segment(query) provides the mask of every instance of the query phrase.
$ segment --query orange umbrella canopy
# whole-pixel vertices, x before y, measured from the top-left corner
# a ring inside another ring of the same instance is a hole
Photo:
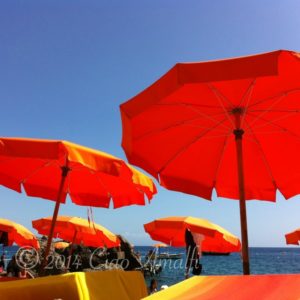
[[[144,205],[144,194],[150,200],[156,192],[155,187],[151,179],[127,164],[122,160],[106,153],[64,141],[17,138],[0,138],[0,184],[19,192],[24,188],[27,195],[31,196],[44,198],[52,200],[57,200],[62,174],[66,175],[66,181],[62,189],[60,197],[60,202],[64,204],[67,193],[75,204],[81,205],[101,207],[109,207],[110,203],[116,208],[133,204]]]
[[[0,138],[0,184],[19,192],[24,188],[27,195],[44,198],[56,201],[53,217],[41,270],[45,267],[47,258],[50,248],[56,220],[60,204],[65,202],[67,193],[75,204],[100,207],[108,207],[112,201],[114,208],[135,204],[145,205],[145,194],[150,201],[156,189],[151,179],[127,164],[122,160],[106,153],[65,141],[16,138]]]
[[[103,247],[105,246],[109,248],[112,247],[119,246],[120,242],[117,236],[101,225],[90,222],[88,220],[76,217],[64,216],[58,216],[56,221],[56,225],[54,231],[54,237],[61,238],[75,244],[79,244],[83,243],[85,246],[98,247]],[[49,235],[52,219],[51,217],[47,217],[32,221],[33,228],[37,230],[39,234],[45,235]]]
[[[58,241],[57,243],[56,241],[54,245],[55,249],[62,249],[66,248],[70,246],[70,243],[62,241]]]
[[[195,195],[210,200],[214,189],[219,197],[239,199],[243,253],[243,264],[244,274],[250,274],[249,262],[246,205],[245,201],[254,199],[275,201],[277,189],[281,191],[285,198],[290,198],[300,193],[300,162],[299,158],[300,146],[299,140],[300,132],[300,53],[292,51],[280,50],[249,56],[203,62],[185,63],[178,63],[154,83],[121,106],[123,133],[122,144],[129,162],[141,167],[157,178],[162,186],[168,189]]]
[[[202,243],[201,250],[209,252],[217,252],[222,253],[237,252],[241,250],[241,244],[238,238],[220,226],[203,219],[191,217],[167,217],[158,219],[144,225],[145,231],[150,235],[153,240],[157,240],[175,247],[181,247],[185,246],[185,230],[188,229],[194,233],[204,234],[205,238]]]
[[[0,218],[0,236],[4,233],[6,233],[8,237],[7,241],[3,244],[6,246],[10,246],[14,243],[21,247],[26,246],[30,246],[39,249],[39,243],[36,237],[26,228],[24,226],[9,220]]]
[[[299,228],[295,230],[294,231],[289,233],[285,235],[287,245],[288,244],[299,245],[300,235],[300,228]]]
[[[164,243],[157,243],[153,245],[153,247],[158,248],[163,248],[168,247],[170,246]]]

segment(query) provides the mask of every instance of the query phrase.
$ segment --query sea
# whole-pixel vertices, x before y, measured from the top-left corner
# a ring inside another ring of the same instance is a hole
[[[291,274],[300,273],[300,247],[287,248],[270,248],[252,247],[250,250],[250,264],[251,274]],[[165,252],[177,254],[182,254],[182,258],[177,260],[172,259],[158,260],[157,259],[156,264],[160,264],[162,268],[161,272],[153,276],[146,276],[145,279],[148,286],[150,281],[153,277],[156,279],[159,289],[162,285],[166,285],[170,286],[184,280],[185,254],[185,248],[177,248],[169,247],[167,248],[162,248],[160,252]],[[232,253],[228,256],[202,256],[201,263],[203,267],[202,271],[202,275],[215,275],[238,274],[242,274],[242,263],[240,253]],[[12,255],[18,250],[18,246],[13,246],[4,248],[0,247],[0,255],[5,251],[6,257],[6,262],[8,262]],[[135,246],[133,249],[141,254],[142,261],[145,261],[145,255],[154,247],[148,246]]]
[[[251,274],[291,274],[300,273],[300,248],[292,247],[294,248],[268,248],[254,247],[249,249]],[[240,253],[232,253],[228,256],[202,256],[201,260],[202,268],[202,275],[217,275],[242,274],[242,262]],[[167,248],[162,248],[160,252],[178,253],[182,253],[182,263],[178,260],[163,260],[156,262],[162,264],[163,269],[159,274],[154,277],[156,279],[159,289],[162,285],[166,285],[170,286],[183,280],[184,280],[185,252],[185,248],[175,248],[169,247]],[[142,246],[136,246],[135,250],[141,253],[142,259],[152,247]],[[145,278],[148,286],[151,279],[151,276]]]

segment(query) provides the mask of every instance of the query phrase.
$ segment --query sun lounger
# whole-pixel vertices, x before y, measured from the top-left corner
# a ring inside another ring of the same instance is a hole
[[[300,274],[281,274],[279,275],[248,275],[212,276],[196,276],[172,286],[165,290],[156,293],[148,297],[144,298],[144,300],[156,300],[160,299],[167,300],[206,300],[210,299],[217,300],[237,300],[251,300],[255,299],[272,300],[292,300],[300,299]]]
[[[117,270],[111,271],[96,271],[84,273],[85,272],[78,272],[61,275],[44,277],[40,278],[5,282],[0,282],[0,300],[19,300],[17,299],[28,300],[36,299],[51,300],[55,299],[72,300],[114,300],[118,299],[127,300],[139,300],[147,295],[147,289],[141,272],[136,271],[128,272]]]

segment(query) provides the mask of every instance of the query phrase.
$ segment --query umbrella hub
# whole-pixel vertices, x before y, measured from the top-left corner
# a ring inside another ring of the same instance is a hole
[[[241,115],[245,113],[245,108],[243,107],[234,107],[231,111],[232,114],[235,115]]]
[[[235,134],[235,139],[242,139],[243,133],[244,135],[244,130],[242,129],[235,129],[234,131],[233,129],[234,136]]]
[[[232,115],[233,114],[235,121],[235,127],[236,127],[234,131],[233,132],[235,135],[236,139],[241,139],[244,132],[245,131],[241,129],[242,122],[241,121],[241,116],[246,113],[244,112],[246,111],[244,107],[234,107],[231,111]]]
[[[63,166],[61,167],[62,173],[62,177],[66,177],[67,176],[69,171],[72,171],[70,170],[72,169],[67,166]]]

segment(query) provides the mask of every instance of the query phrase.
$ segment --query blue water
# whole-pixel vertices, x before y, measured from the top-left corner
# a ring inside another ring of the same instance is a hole
[[[300,248],[250,248],[250,262],[251,274],[287,274],[300,273]],[[203,266],[202,275],[215,275],[238,274],[242,274],[242,265],[240,253],[233,253],[228,256],[204,256],[200,259]],[[173,248],[167,248],[169,253],[182,253],[183,262],[172,260],[165,260],[160,262],[164,267],[161,273],[155,276],[159,287],[164,284],[169,286],[181,281],[184,279],[185,249],[183,248]],[[136,246],[135,250],[140,252],[143,258],[152,247]],[[146,278],[146,282],[149,283],[150,278]]]
[[[19,248],[18,246],[14,246],[4,247],[1,245],[0,246],[0,255],[5,254],[5,263],[6,267],[11,258],[17,251]]]
[[[300,273],[300,248],[250,248],[250,262],[251,274],[291,274]],[[233,253],[228,256],[203,256],[201,260],[203,266],[202,275],[209,275],[242,274],[242,265],[241,258],[239,253]],[[164,260],[156,262],[163,264],[163,269],[161,273],[155,276],[158,283],[158,287],[165,284],[169,286],[181,281],[184,279],[185,249],[183,248],[175,248],[169,247],[161,250],[163,253],[166,249],[170,253],[182,253],[182,260]],[[140,252],[143,261],[145,256],[152,247],[148,246],[135,246],[135,251]],[[15,246],[11,247],[5,247],[4,249],[5,250],[7,262],[13,254],[17,251],[18,247]],[[146,281],[148,285],[151,278],[147,276]],[[0,246],[0,254],[3,253],[3,248]]]

